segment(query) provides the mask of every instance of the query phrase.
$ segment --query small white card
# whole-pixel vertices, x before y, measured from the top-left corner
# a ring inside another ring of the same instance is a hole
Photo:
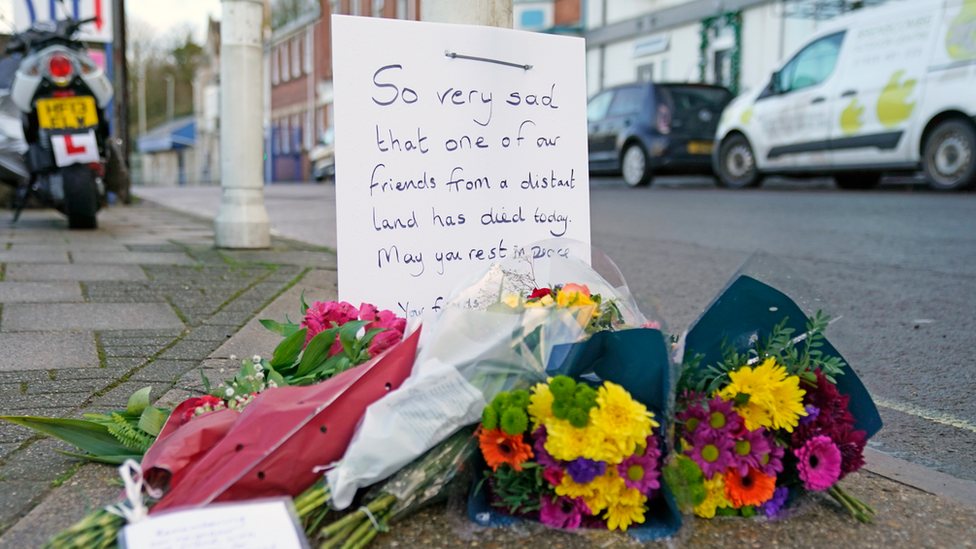
[[[174,511],[153,516],[143,521],[125,526],[119,538],[119,547],[125,549],[308,549],[309,545],[299,525],[290,498],[260,500],[241,503],[216,504],[205,507]]]

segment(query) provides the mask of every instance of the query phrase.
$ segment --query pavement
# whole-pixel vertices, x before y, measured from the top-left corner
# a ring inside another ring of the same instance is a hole
[[[195,209],[170,210],[150,202],[110,209],[99,214],[100,230],[89,232],[68,231],[64,219],[52,211],[29,211],[16,226],[0,225],[0,350],[0,414],[71,417],[123,408],[130,393],[149,385],[157,406],[171,405],[202,392],[201,369],[212,381],[230,377],[236,364],[230,357],[269,354],[279,339],[257,323],[259,318],[296,318],[301,291],[309,301],[336,299],[335,254],[327,246],[330,225],[334,243],[334,202],[327,201],[331,186],[308,185],[286,192],[322,199],[317,223],[294,222],[285,206],[269,212],[278,237],[269,251],[215,250],[210,219],[216,212],[213,188],[198,192]],[[873,524],[856,523],[828,498],[813,498],[789,520],[775,522],[689,519],[678,537],[649,547],[976,547],[976,484],[870,450],[866,469],[844,481],[845,487],[879,510]],[[56,452],[71,447],[7,423],[0,425],[0,549],[36,547],[92,510],[115,501],[120,491],[114,467],[82,462]],[[454,547],[458,546],[564,548],[634,546],[626,535],[606,533],[571,534],[528,527],[483,532],[464,519],[460,503],[456,499],[420,511],[377,538],[374,547]],[[315,235],[302,242],[286,238],[302,231]],[[136,194],[148,198],[153,190],[138,189]]]

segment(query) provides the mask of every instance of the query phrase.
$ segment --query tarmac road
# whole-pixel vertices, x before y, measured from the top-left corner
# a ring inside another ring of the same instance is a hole
[[[785,261],[830,302],[832,314],[842,317],[827,335],[858,372],[878,404],[886,427],[870,442],[873,448],[962,479],[976,480],[976,406],[972,405],[976,382],[973,354],[976,326],[976,194],[936,194],[911,185],[890,185],[868,192],[840,192],[827,180],[798,183],[773,181],[757,191],[728,191],[715,188],[711,180],[680,178],[656,180],[650,189],[628,189],[619,179],[601,178],[591,181],[592,242],[615,261],[643,306],[656,301],[673,333],[680,333],[691,323],[753,251],[763,248]],[[266,187],[266,198],[273,229],[280,235],[323,246],[335,247],[334,188],[330,185],[278,185]],[[218,188],[138,188],[136,194],[165,205],[213,218],[220,202]]]

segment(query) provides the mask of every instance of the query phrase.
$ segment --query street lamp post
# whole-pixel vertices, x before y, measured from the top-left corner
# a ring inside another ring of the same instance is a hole
[[[263,0],[222,0],[220,83],[220,130],[222,199],[215,222],[215,242],[217,247],[247,249],[270,247],[270,224],[263,196],[263,138],[262,123],[263,101],[263,59],[262,52]]]
[[[507,28],[513,28],[513,15],[512,0],[421,0],[421,19],[425,21],[502,27]]]

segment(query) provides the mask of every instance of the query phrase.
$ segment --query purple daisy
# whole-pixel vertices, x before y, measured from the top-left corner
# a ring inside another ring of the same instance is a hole
[[[533,450],[535,454],[535,461],[547,468],[562,468],[561,464],[550,455],[545,449],[545,444],[547,440],[547,431],[545,426],[541,426],[532,433],[533,441]]]
[[[799,419],[799,426],[805,426],[815,422],[820,413],[820,409],[816,406],[812,404],[808,404],[804,407],[807,415]]]
[[[771,450],[770,444],[765,435],[765,429],[761,427],[756,430],[752,431],[747,430],[735,441],[733,454],[734,466],[738,469],[741,476],[747,476],[750,468],[761,469],[763,462],[763,456],[769,454]]]
[[[657,456],[650,456],[652,452],[648,451],[644,456],[634,455],[627,458],[616,466],[620,477],[624,480],[626,488],[631,489],[636,489],[642,493],[646,494],[651,490],[656,489],[660,487],[659,479],[660,473],[657,469]]]
[[[582,457],[567,463],[566,471],[575,483],[580,484],[587,484],[593,481],[597,477],[605,474],[607,466],[606,462],[592,460]]]
[[[785,449],[777,444],[773,440],[767,439],[770,448],[769,452],[760,456],[760,464],[757,468],[764,474],[768,476],[775,476],[784,470],[782,459],[785,453]]]
[[[691,438],[696,432],[697,427],[708,420],[708,414],[704,408],[699,404],[694,404],[684,410],[676,415],[676,419],[684,424],[685,436]]]
[[[706,479],[710,479],[716,474],[724,474],[726,469],[733,464],[733,441],[729,436],[710,433],[697,433],[691,439],[691,447],[684,452],[702,469]]]
[[[733,402],[728,402],[724,401],[720,398],[716,398],[708,401],[708,410],[706,419],[701,422],[699,429],[703,432],[708,432],[718,434],[729,434],[738,424],[737,419],[738,415],[733,408]]]
[[[556,497],[543,496],[541,499],[541,505],[539,518],[542,523],[555,528],[564,529],[574,529],[579,527],[584,514],[590,514],[590,511],[584,502],[582,498]]]
[[[768,517],[773,517],[781,511],[789,495],[789,490],[784,486],[780,486],[775,489],[773,496],[759,507],[759,511],[763,513]]]
[[[800,448],[793,451],[798,460],[797,468],[800,477],[804,482],[804,487],[809,490],[825,490],[831,487],[838,479],[841,472],[841,465],[842,459],[841,452],[829,437],[821,435],[809,440]]]

